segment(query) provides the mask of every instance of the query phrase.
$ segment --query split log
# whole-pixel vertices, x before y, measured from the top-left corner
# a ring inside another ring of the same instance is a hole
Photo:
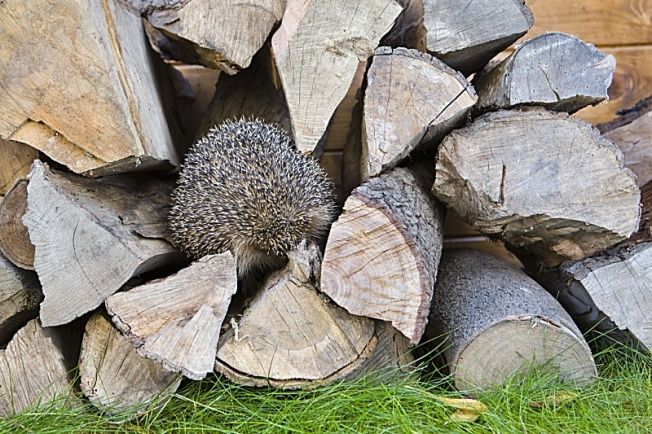
[[[42,299],[42,295],[37,277],[35,273],[20,269],[14,266],[0,254],[0,344],[6,343],[20,327],[22,327],[28,320],[37,316],[38,312],[38,306]]]
[[[397,349],[404,341],[400,339],[394,344],[382,327],[376,329],[373,321],[366,318],[352,316],[319,294],[316,286],[319,279],[320,256],[317,246],[304,243],[296,251],[290,252],[288,265],[268,278],[261,290],[245,309],[239,321],[231,320],[231,326],[221,337],[215,366],[216,370],[236,383],[253,386],[271,386],[289,389],[314,387],[361,374],[364,367],[397,364]],[[385,334],[382,342],[377,335],[381,333]]]
[[[54,341],[53,337],[38,324],[37,320],[32,320],[19,330],[10,342],[5,350],[0,350],[0,417],[8,417],[30,407],[42,405],[55,400],[69,399],[73,395],[72,380],[69,376],[63,354]]]
[[[419,342],[424,330],[440,257],[443,238],[443,211],[411,171],[404,168],[398,168],[389,173],[373,179],[357,188],[346,201],[343,213],[333,225],[327,242],[321,274],[321,290],[342,307],[352,314],[388,321],[415,345]]]
[[[635,246],[625,246],[579,262],[562,264],[558,269],[547,272],[539,276],[542,283],[561,303],[585,331],[598,332],[619,341],[631,343],[652,352],[652,243],[643,243]]]
[[[513,53],[490,71],[477,77],[473,83],[478,94],[478,108],[482,110],[491,110],[511,108],[522,105],[534,105],[543,106],[550,110],[573,113],[589,105],[595,105],[608,99],[607,91],[612,82],[617,60],[611,55],[606,55],[595,47],[573,36],[562,33],[547,33],[528,41],[517,47]]]
[[[156,75],[140,18],[135,16],[116,1],[81,2],[73,0],[46,0],[42,2],[26,2],[19,0],[0,1],[0,59],[15,59],[0,71],[0,81],[3,85],[0,95],[0,137],[26,143],[76,172],[96,175],[161,165],[178,165],[178,157],[165,116],[156,83],[149,78]]]
[[[294,134],[298,148],[302,153],[309,154],[314,152],[327,127],[333,113],[349,88],[359,64],[371,56],[382,36],[388,32],[402,8],[392,0],[377,0],[357,1],[338,0],[334,1],[316,0],[305,2],[301,0],[289,0],[281,25],[272,38],[272,49],[288,105]],[[347,17],[346,24],[342,24],[341,17]],[[317,156],[322,152],[317,150]]]
[[[566,260],[581,260],[628,238],[638,228],[640,192],[631,171],[623,167],[622,153],[614,144],[599,136],[599,132],[588,124],[562,113],[552,113],[539,108],[526,111],[501,111],[484,115],[465,128],[453,132],[439,145],[433,194],[456,210],[461,217],[483,233],[500,237],[513,249],[534,254],[548,266],[553,267]]]
[[[525,34],[533,25],[534,19],[529,8],[524,4],[524,0],[478,0],[471,2],[464,2],[457,0],[424,0],[424,24],[427,32],[426,39],[427,50],[455,69],[467,75],[483,68],[490,59]]]
[[[224,0],[217,2],[210,0],[164,0],[160,1],[120,0],[130,5],[136,11],[146,16],[150,24],[170,38],[186,56],[178,60],[194,63],[200,63],[208,67],[220,69],[230,75],[236,74],[240,70],[248,67],[253,57],[264,44],[273,28],[281,19],[286,6],[286,0],[245,1],[237,0]]]
[[[392,49],[388,47],[380,47],[375,52],[367,76],[367,85],[364,101],[364,115],[362,149],[362,178],[366,180],[396,166],[401,161],[420,144],[436,145],[450,131],[461,124],[477,99],[473,88],[462,75],[451,69],[442,62],[430,55],[402,48]]]
[[[652,181],[641,188],[641,199],[642,207],[641,220],[638,233],[633,237],[638,240],[645,240],[647,241],[652,240]]]
[[[613,141],[622,150],[625,157],[625,165],[636,174],[638,185],[642,187],[652,180],[652,95],[629,109],[622,111],[620,116],[616,120],[596,126],[604,136]]]
[[[221,325],[226,315],[231,299],[237,288],[237,278],[235,258],[228,252],[218,255],[206,256],[174,275],[136,287],[126,292],[117,293],[106,300],[105,305],[115,325],[137,346],[139,354],[161,363],[168,371],[183,373],[186,377],[197,380],[204,378],[206,374],[213,371]]]
[[[12,187],[16,181],[26,177],[29,172],[33,160],[38,159],[38,151],[35,149],[25,144],[0,138],[0,195],[5,195]]]
[[[163,405],[177,389],[182,379],[181,375],[169,372],[156,362],[139,355],[132,344],[100,314],[95,314],[86,324],[79,361],[80,387],[83,393],[96,408],[108,414],[118,416],[122,420],[138,416],[152,409]]]
[[[487,253],[470,250],[446,250],[443,254],[429,320],[427,336],[442,346],[444,359],[450,370],[456,388],[460,390],[473,388],[485,389],[505,382],[515,375],[521,375],[536,367],[558,374],[561,381],[583,386],[593,381],[597,374],[596,367],[589,348],[581,333],[559,303],[544,289],[520,270]]]
[[[123,284],[133,276],[181,259],[179,254],[165,239],[168,230],[165,221],[169,204],[170,185],[149,178],[143,179],[136,177],[100,181],[67,175],[50,170],[46,164],[36,161],[33,166],[28,187],[28,208],[23,219],[35,249],[34,266],[42,286],[45,298],[39,311],[43,326],[53,326],[67,323],[102,304],[104,299],[116,292]]]
[[[394,48],[403,47],[415,49],[422,51],[426,51],[426,31],[424,25],[424,0],[396,0],[403,8],[403,10],[396,20],[394,25],[390,31],[381,40],[380,45],[386,46],[390,46]]]
[[[0,204],[0,250],[5,257],[17,266],[29,270],[34,270],[34,247],[30,240],[27,228],[23,223],[22,219],[27,209],[27,190],[28,180],[21,179],[9,190]]]

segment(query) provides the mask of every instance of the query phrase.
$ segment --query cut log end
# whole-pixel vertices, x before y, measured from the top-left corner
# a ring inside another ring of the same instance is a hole
[[[22,218],[27,210],[27,180],[20,180],[9,190],[0,204],[0,250],[4,256],[17,266],[29,270],[34,270],[34,247],[30,240],[27,228],[22,222]]]

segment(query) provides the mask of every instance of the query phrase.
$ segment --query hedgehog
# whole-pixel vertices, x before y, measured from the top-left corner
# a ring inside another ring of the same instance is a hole
[[[174,244],[193,259],[230,250],[236,259],[239,277],[243,277],[249,272],[274,268],[285,263],[286,253],[297,247],[304,239],[318,242],[326,233],[336,214],[333,185],[317,161],[300,153],[289,136],[281,127],[254,119],[241,119],[226,122],[209,130],[206,134],[192,145],[183,162],[176,188],[173,192],[168,222]]]

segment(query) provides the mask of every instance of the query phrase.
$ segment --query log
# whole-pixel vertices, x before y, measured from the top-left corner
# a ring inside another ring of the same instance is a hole
[[[94,406],[104,413],[116,417],[121,421],[132,418],[164,405],[178,387],[182,379],[181,375],[169,372],[156,362],[139,355],[132,344],[100,314],[95,314],[87,322],[83,338],[79,363],[80,387],[82,392]]]
[[[22,327],[16,334],[4,350],[0,350],[0,417],[9,417],[25,409],[57,400],[71,399],[73,393],[72,380],[68,373],[64,357],[53,336],[39,325],[35,318]]]
[[[181,260],[180,254],[166,241],[167,229],[165,221],[169,204],[170,185],[150,178],[128,177],[101,181],[71,176],[51,170],[46,164],[36,161],[33,166],[28,187],[28,208],[23,220],[35,249],[34,266],[42,286],[45,299],[40,308],[40,318],[45,327],[65,324],[99,306],[133,276]]]
[[[26,143],[78,173],[97,175],[158,166],[169,167],[178,165],[178,156],[165,116],[156,82],[149,78],[155,76],[154,66],[140,20],[116,1],[46,0],[42,2],[26,2],[19,0],[8,0],[0,3],[0,59],[15,59],[0,72],[0,81],[3,85],[0,95],[0,138]]]
[[[634,238],[638,240],[644,240],[648,241],[652,240],[652,182],[649,182],[641,188],[641,197],[642,209],[640,226],[638,231]]]
[[[150,24],[170,38],[185,55],[181,60],[187,63],[199,63],[211,68],[220,69],[230,75],[248,67],[253,57],[264,44],[273,28],[281,19],[286,6],[286,0],[245,1],[237,0],[224,0],[217,2],[210,0],[163,0],[159,1],[121,0],[131,6],[133,10],[145,16]]]
[[[25,325],[27,321],[37,316],[39,304],[43,298],[37,276],[33,273],[16,267],[0,255],[0,345],[6,343],[18,329]]]
[[[483,68],[489,60],[522,36],[533,26],[534,19],[530,10],[522,0],[477,0],[470,3],[457,0],[424,0],[424,23],[426,31],[426,44],[428,52],[436,56],[453,68],[467,75]]]
[[[435,181],[432,192],[442,201],[456,210],[463,219],[485,234],[502,238],[512,249],[534,255],[548,266],[553,267],[566,260],[581,260],[628,238],[638,227],[640,194],[632,172],[623,167],[623,155],[614,144],[599,136],[599,132],[588,124],[562,113],[551,113],[539,108],[526,111],[500,111],[481,116],[467,127],[453,132],[443,141],[438,150]]]
[[[420,145],[435,145],[447,134],[462,123],[477,99],[473,88],[463,76],[430,55],[402,48],[392,49],[388,47],[380,47],[375,52],[367,76],[367,86],[364,99],[364,115],[362,149],[362,178],[366,180],[394,167]]]
[[[539,36],[522,44],[508,57],[487,73],[479,75],[473,82],[478,94],[478,109],[485,111],[511,108],[522,105],[534,105],[543,106],[550,110],[573,113],[589,105],[595,105],[608,99],[607,91],[612,82],[616,64],[615,58],[571,35],[554,32]]]
[[[0,138],[0,195],[5,195],[19,179],[25,178],[29,172],[33,160],[38,159],[38,151],[35,149],[22,143],[17,142]]]
[[[24,269],[30,270],[34,270],[34,247],[30,240],[27,228],[23,223],[22,219],[27,209],[27,189],[28,181],[22,178],[9,190],[0,204],[0,250],[5,257],[15,265]]]
[[[652,96],[638,102],[634,107],[621,111],[619,117],[610,122],[601,124],[597,126],[603,136],[612,141],[622,150],[625,158],[625,165],[633,171],[637,177],[638,186],[642,187],[652,180]]]
[[[595,379],[597,372],[589,347],[570,317],[556,300],[542,287],[520,270],[486,252],[459,249],[445,251],[442,257],[426,335],[443,349],[443,357],[458,390],[485,389],[502,384],[516,375],[523,375],[533,368],[541,368],[558,375],[561,381],[584,387]]]
[[[392,0],[380,0],[356,1],[338,0],[334,1],[316,0],[305,2],[301,0],[289,0],[281,25],[272,38],[272,49],[288,105],[297,147],[303,154],[322,153],[317,147],[337,106],[344,97],[354,78],[359,63],[370,57],[383,35],[389,31],[402,8]],[[341,17],[345,17],[346,24],[342,24]]]
[[[188,267],[171,276],[136,287],[128,291],[115,294],[106,300],[105,305],[114,323],[138,349],[138,353],[160,363],[167,371],[183,373],[186,377],[197,380],[204,378],[206,374],[213,371],[221,325],[226,315],[231,299],[238,287],[235,258],[228,252],[217,255],[210,255],[200,259]]]
[[[289,261],[287,266],[269,277],[253,300],[249,303],[238,321],[232,320],[230,328],[221,336],[215,365],[215,369],[236,383],[253,386],[269,386],[287,389],[310,388],[340,380],[360,371],[362,365],[375,354],[379,341],[375,333],[374,322],[366,318],[352,316],[325,298],[317,290],[319,278],[320,256],[318,248],[304,242],[298,249],[288,254]]]
[[[321,273],[321,290],[340,306],[352,314],[381,320],[389,322],[415,345],[419,342],[425,327],[443,241],[443,211],[411,171],[404,168],[398,168],[389,173],[370,180],[353,191],[345,203],[343,213],[333,225],[327,242]]]
[[[422,51],[426,51],[426,32],[424,24],[424,0],[396,0],[398,4],[402,6],[403,10],[397,18],[393,27],[382,39],[380,43],[381,46],[390,46],[393,48],[403,47],[415,49]]]
[[[607,338],[631,344],[648,351],[652,351],[652,243],[648,242],[636,245],[626,245],[582,261],[564,263],[557,269],[542,273],[537,277],[542,283],[561,303],[584,331],[600,334],[600,338]]]

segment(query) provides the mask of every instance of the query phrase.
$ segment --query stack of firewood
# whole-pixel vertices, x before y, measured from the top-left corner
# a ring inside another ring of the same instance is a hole
[[[595,128],[569,114],[606,100],[616,60],[570,34],[548,33],[509,49],[533,25],[533,16],[522,0],[460,2],[456,0],[295,0],[237,1],[47,0],[40,2],[0,0],[0,195],[0,345],[0,416],[59,397],[74,396],[77,387],[94,406],[110,414],[131,410],[136,415],[164,402],[186,377],[198,381],[214,371],[241,385],[308,388],[369,374],[398,375],[413,372],[411,349],[421,342],[438,347],[459,390],[483,389],[538,365],[577,385],[588,384],[597,374],[592,354],[580,330],[596,329],[642,348],[652,349],[652,253],[650,216],[652,204],[652,103],[645,101],[612,122]],[[342,143],[345,150],[337,185],[342,210],[322,247],[305,242],[288,255],[288,265],[261,280],[252,294],[239,292],[234,257],[228,252],[189,263],[170,243],[166,221],[176,171],[190,142],[206,129],[240,115],[277,123],[289,131],[301,153],[320,159],[331,142]],[[443,218],[448,207],[482,234],[503,242],[519,257],[529,274],[490,254],[469,250],[444,250]],[[188,85],[175,68],[184,62],[221,70],[212,101],[200,121],[184,122]]]

